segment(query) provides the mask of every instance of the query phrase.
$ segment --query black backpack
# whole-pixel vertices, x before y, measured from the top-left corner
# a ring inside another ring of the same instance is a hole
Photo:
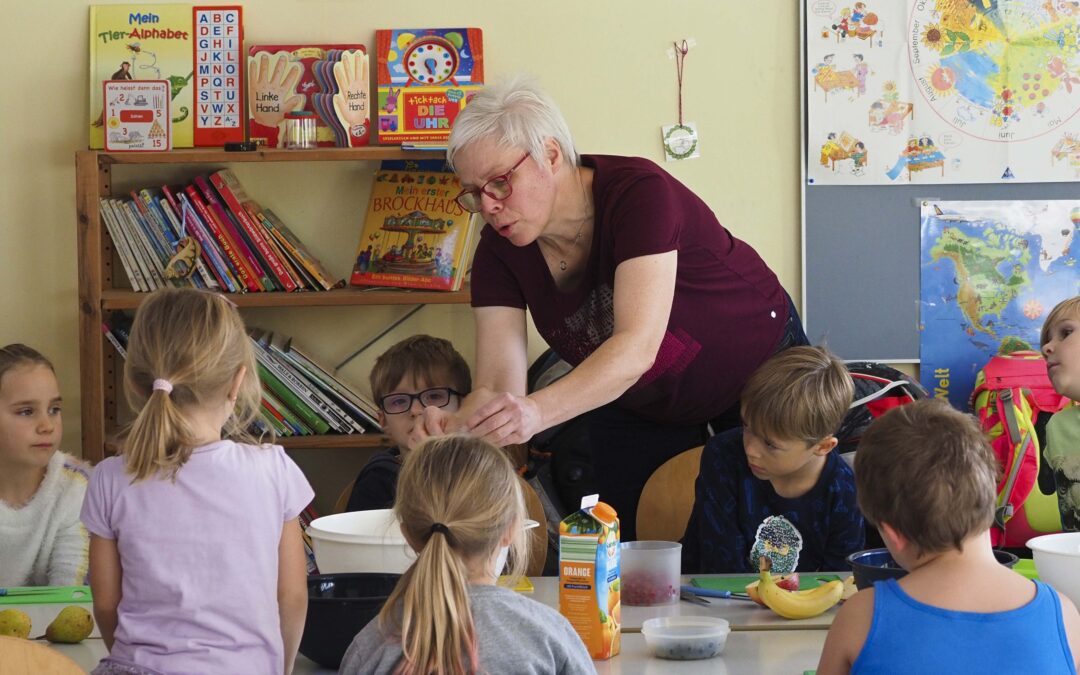
[[[918,383],[900,371],[884,364],[870,361],[845,362],[854,383],[854,399],[836,435],[839,441],[837,451],[843,456],[853,454],[863,434],[872,421],[892,408],[929,397],[928,392]]]

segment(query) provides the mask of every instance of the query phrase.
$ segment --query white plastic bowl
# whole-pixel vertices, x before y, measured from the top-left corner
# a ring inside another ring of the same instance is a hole
[[[495,568],[496,572],[496,576],[501,575],[505,569],[509,552],[509,547],[501,547],[500,549]],[[523,522],[523,528],[527,531],[539,526],[539,522],[531,519],[525,519]]]
[[[1075,533],[1060,533],[1044,535],[1029,540],[1026,544],[1033,552],[1034,563],[1040,579],[1071,599],[1075,605],[1080,606],[1080,532]]]
[[[366,572],[392,573],[403,574],[416,557],[408,545],[391,510],[385,509],[335,514],[319,518],[311,522],[307,530],[312,542],[319,571],[323,574]]]
[[[723,619],[703,616],[674,616],[647,619],[643,624],[641,631],[654,655],[659,658],[677,660],[691,660],[711,658],[717,656],[723,651],[730,631],[729,622]]]

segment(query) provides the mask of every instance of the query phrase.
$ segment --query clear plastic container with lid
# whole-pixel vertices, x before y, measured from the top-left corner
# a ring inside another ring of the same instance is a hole
[[[314,112],[303,110],[288,112],[285,117],[284,140],[283,145],[285,149],[313,149],[317,147],[316,134],[316,120]]]

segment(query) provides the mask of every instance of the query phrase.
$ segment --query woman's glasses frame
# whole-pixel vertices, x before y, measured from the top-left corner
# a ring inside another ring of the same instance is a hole
[[[471,213],[476,213],[482,211],[482,202],[481,193],[497,201],[506,201],[512,194],[511,174],[529,157],[529,153],[525,153],[519,161],[505,173],[491,178],[478,188],[463,189],[454,199],[462,208]]]

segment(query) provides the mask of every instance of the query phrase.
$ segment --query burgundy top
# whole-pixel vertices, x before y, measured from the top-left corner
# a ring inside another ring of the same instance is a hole
[[[653,366],[618,400],[618,404],[654,421],[676,423],[703,423],[732,407],[751,373],[775,351],[788,315],[788,299],[777,278],[752,247],[731,235],[699,197],[648,159],[583,154],[582,164],[595,170],[592,188],[595,206],[595,229],[586,271],[579,288],[566,292],[559,291],[536,242],[518,248],[487,226],[483,229],[472,269],[472,306],[503,306],[530,310],[538,331],[559,356],[576,367],[614,332],[613,289],[616,266],[627,259],[678,250],[677,276],[670,318]]]

